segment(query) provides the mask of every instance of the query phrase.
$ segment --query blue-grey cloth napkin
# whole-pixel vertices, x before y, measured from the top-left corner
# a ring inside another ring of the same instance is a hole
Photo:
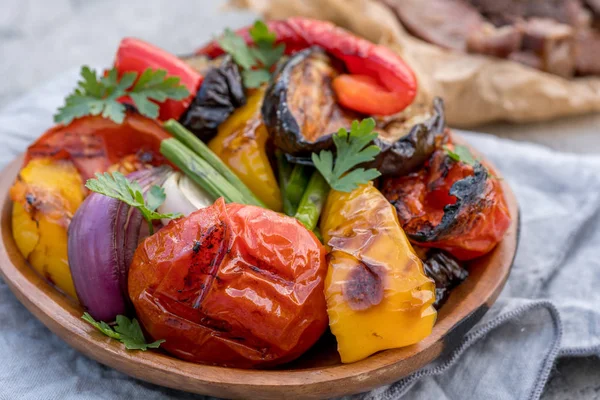
[[[400,382],[352,398],[380,400],[397,399],[404,395],[408,399],[539,399],[555,360],[560,356],[600,355],[600,186],[600,157],[564,154],[533,145],[502,140],[484,135],[464,133],[469,142],[493,161],[515,191],[520,205],[522,222],[520,246],[511,275],[500,298],[480,322],[469,332],[456,350]],[[132,379],[85,357],[69,347],[37,321],[13,296],[4,282],[0,281],[0,399],[166,399],[198,399],[202,397],[155,386]],[[23,150],[51,124],[51,116],[74,85],[78,72],[73,70],[10,105],[0,112],[0,165],[4,165]]]

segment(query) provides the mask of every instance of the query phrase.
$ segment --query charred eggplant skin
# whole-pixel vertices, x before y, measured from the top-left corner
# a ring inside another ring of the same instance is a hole
[[[466,279],[469,274],[460,262],[449,254],[439,249],[431,249],[422,256],[424,270],[426,275],[434,280],[436,287],[435,291],[436,293],[434,307],[439,310],[447,300],[452,290]]]
[[[431,117],[420,123],[413,125],[408,133],[396,141],[391,143],[379,137],[375,139],[375,143],[382,151],[370,167],[376,167],[383,176],[401,176],[412,172],[422,167],[436,149],[436,138],[444,133],[445,127],[444,106],[441,98],[436,97],[433,101],[433,112]]]
[[[218,126],[230,116],[235,109],[246,104],[246,98],[239,69],[230,56],[225,56],[219,66],[210,69],[205,77],[201,87],[191,105],[181,117],[179,122],[191,131],[199,138],[205,142],[211,139],[216,135]]]
[[[342,127],[349,128],[352,120],[361,118],[357,114],[339,105],[330,83],[338,73],[333,66],[329,64],[324,49],[314,46],[296,53],[278,68],[266,92],[262,108],[263,120],[275,145],[285,153],[294,156],[304,156],[333,146],[332,134]]]

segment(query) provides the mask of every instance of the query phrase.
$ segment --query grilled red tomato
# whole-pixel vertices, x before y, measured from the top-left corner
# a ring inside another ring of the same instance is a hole
[[[113,164],[120,162],[125,157],[135,153],[140,162],[159,165],[165,162],[159,151],[161,141],[171,136],[155,121],[136,113],[128,112],[123,122],[119,124],[101,116],[88,116],[76,119],[68,125],[57,125],[47,131],[35,142],[28,148],[24,166],[32,159],[39,158],[67,159],[71,160],[82,176],[83,181],[94,177],[94,173],[106,171]]]
[[[235,204],[225,204],[221,198],[214,205],[196,212],[186,218],[175,221],[144,241],[137,249],[129,273],[129,293],[141,322],[152,338],[167,340],[161,347],[177,357],[195,362],[243,368],[272,366],[293,360],[310,348],[324,332],[328,322],[323,289],[327,266],[325,259],[326,251],[313,233],[308,231],[295,219],[258,207]]]
[[[395,207],[400,221],[409,239],[420,246],[444,249],[460,260],[469,260],[480,256],[492,250],[502,238],[510,224],[510,216],[499,180],[493,176],[488,167],[477,162],[472,166],[459,161],[452,160],[441,147],[434,152],[431,158],[421,170],[405,176],[385,179],[382,186],[382,192]]]

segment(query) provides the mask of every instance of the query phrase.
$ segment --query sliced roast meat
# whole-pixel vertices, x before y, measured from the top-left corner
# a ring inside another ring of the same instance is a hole
[[[419,38],[442,47],[466,52],[466,45],[470,32],[479,30],[484,20],[478,11],[466,1],[462,0],[383,0],[394,12],[408,31]]]
[[[577,44],[576,67],[577,73],[580,75],[600,75],[600,33],[596,31],[587,30],[579,33],[577,37]]]
[[[600,16],[600,0],[585,0],[585,4],[590,8],[592,12],[596,17]]]
[[[519,52],[514,52],[509,55],[508,59],[522,64],[535,69],[542,70],[544,65],[541,57],[531,51],[517,51]]]
[[[542,64],[541,70],[565,77],[569,77],[573,76],[575,69],[576,50],[575,49],[575,33],[572,27],[568,25],[559,23],[553,20],[544,18],[532,18],[523,24],[523,38],[522,47],[524,51],[531,51],[540,57]]]
[[[540,70],[564,77],[599,74],[600,64],[600,0],[380,0],[389,6],[410,33],[426,41],[448,49],[509,59]]]
[[[467,40],[467,49],[469,52],[488,55],[498,57],[505,58],[510,54],[520,49],[523,36],[522,30],[518,26],[508,25],[498,28],[490,24],[486,23],[480,29],[471,32]]]
[[[517,23],[522,20],[534,17],[547,18],[577,27],[590,25],[590,16],[588,11],[584,8],[581,0],[469,0],[472,5],[487,19],[496,26],[502,26]]]

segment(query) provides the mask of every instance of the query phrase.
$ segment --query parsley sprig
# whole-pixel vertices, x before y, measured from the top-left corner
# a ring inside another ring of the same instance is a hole
[[[379,147],[371,143],[378,135],[373,131],[376,125],[374,119],[368,118],[359,122],[353,120],[350,132],[342,128],[332,137],[337,150],[335,160],[332,152],[328,150],[323,150],[318,154],[312,153],[312,162],[333,190],[349,192],[381,175],[376,169],[357,168],[352,170],[357,165],[372,161],[381,151]]]
[[[140,113],[145,116],[154,119],[158,116],[159,108],[155,102],[163,102],[168,99],[180,100],[190,96],[187,88],[180,84],[180,78],[172,76],[167,77],[167,71],[159,69],[155,70],[148,68],[138,77],[138,72],[125,72],[120,77],[116,68],[112,68],[106,75],[99,78],[96,71],[87,66],[83,66],[80,73],[82,79],[78,82],[77,87],[65,100],[65,104],[58,109],[58,113],[54,117],[54,122],[68,124],[77,118],[90,115],[100,115],[119,124],[123,122],[126,110],[124,104],[118,101],[122,96],[129,96]]]
[[[153,233],[153,225],[152,221],[162,219],[172,219],[181,217],[183,214],[177,213],[162,214],[155,211],[165,201],[166,197],[164,189],[156,185],[152,186],[145,196],[138,182],[129,180],[122,174],[118,172],[107,173],[96,173],[96,179],[89,179],[85,186],[90,190],[121,201],[133,207],[135,207],[141,212],[144,219],[148,222],[150,233]]]
[[[481,163],[479,159],[475,157],[467,146],[461,145],[454,145],[452,150],[449,146],[445,145],[444,144],[443,149],[450,159],[456,162],[461,162],[474,168],[476,164]],[[484,166],[487,175],[493,179],[500,179],[493,174],[492,174],[488,168]]]
[[[461,145],[454,145],[454,149],[451,149],[449,146],[445,145],[442,147],[450,159],[457,162],[461,162],[465,164],[470,166],[474,166],[477,161],[473,155],[468,147]]]
[[[144,336],[138,321],[135,318],[131,319],[119,314],[116,318],[116,324],[114,328],[102,321],[98,322],[88,313],[86,311],[81,318],[109,337],[118,340],[124,344],[127,350],[140,350],[145,351],[150,348],[158,348],[166,340],[158,340],[152,343],[146,343]]]
[[[275,45],[276,40],[276,36],[274,32],[269,31],[268,27],[263,21],[257,20],[249,31],[250,36],[254,42],[254,47],[249,47],[243,38],[230,29],[226,29],[224,33],[217,41],[224,51],[230,54],[235,62],[242,68],[242,76],[245,88],[256,88],[269,81],[271,75],[270,68],[283,56],[285,49],[285,44]]]

